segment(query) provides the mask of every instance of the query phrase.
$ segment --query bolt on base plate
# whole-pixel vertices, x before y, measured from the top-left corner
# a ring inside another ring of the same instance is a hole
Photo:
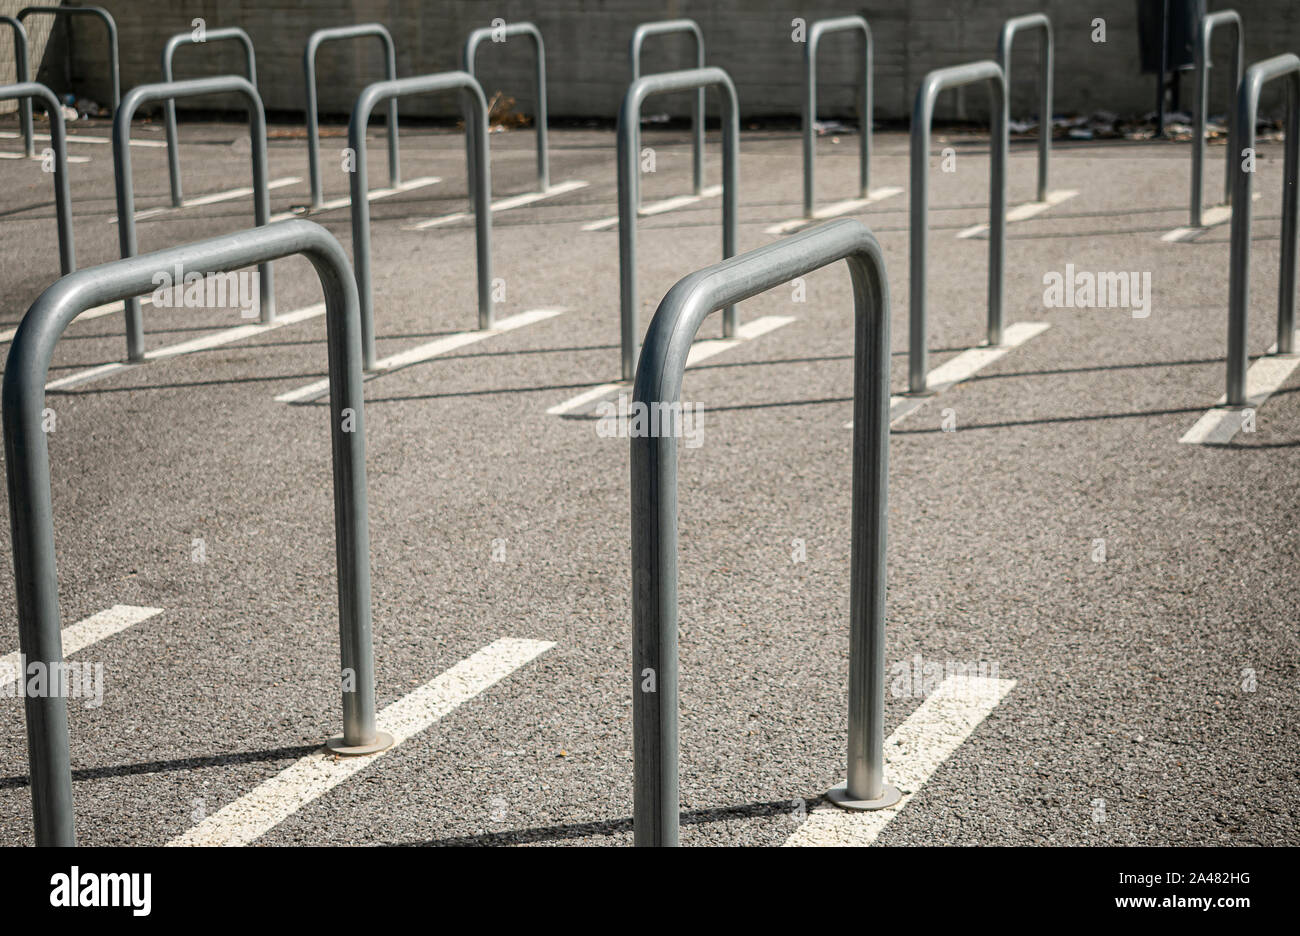
[[[325,748],[332,753],[342,756],[361,756],[377,753],[392,747],[395,743],[393,736],[387,732],[379,731],[373,741],[368,744],[353,746],[345,745],[343,737],[335,737],[326,742]]]
[[[828,799],[835,805],[841,808],[854,811],[870,811],[883,809],[897,804],[901,798],[901,792],[895,787],[887,783],[882,785],[882,792],[879,798],[871,800],[864,800],[851,797],[847,789],[847,784],[842,784],[833,788],[826,794]]]

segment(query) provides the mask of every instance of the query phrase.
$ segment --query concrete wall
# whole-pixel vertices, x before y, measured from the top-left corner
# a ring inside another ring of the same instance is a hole
[[[389,26],[397,43],[399,76],[458,68],[461,44],[471,28],[489,25],[493,17],[533,20],[546,36],[551,116],[613,118],[628,80],[627,44],[636,24],[686,15],[699,21],[708,44],[708,63],[729,70],[746,116],[796,115],[801,107],[801,46],[791,40],[791,21],[796,15],[809,20],[857,12],[867,17],[875,33],[876,118],[907,118],[919,79],[930,69],[993,56],[1002,22],[1010,16],[1038,10],[1050,14],[1056,34],[1056,113],[1111,110],[1124,115],[1154,109],[1154,78],[1139,75],[1136,0],[885,0],[793,3],[780,0],[530,0],[165,0],[101,0],[120,25],[123,88],[158,80],[160,50],[168,34],[189,30],[192,18],[203,17],[209,27],[240,25],[252,35],[258,52],[259,83],[268,111],[301,111],[303,106],[302,49],[312,29],[377,20]],[[346,115],[360,87],[382,76],[382,60],[376,40],[327,45],[319,57],[321,110]],[[1247,62],[1300,48],[1300,4],[1290,0],[1236,0],[1247,27]],[[516,45],[481,47],[478,68],[487,93],[502,89],[529,110],[529,50],[522,40]],[[72,25],[77,90],[103,103],[109,98],[102,27],[89,20]],[[824,41],[821,100],[823,116],[851,113],[853,64],[847,36]],[[177,60],[177,78],[242,70],[242,61],[236,44],[220,43],[207,48],[183,48]],[[1018,114],[1034,113],[1035,36],[1026,35],[1013,61],[1013,104]],[[980,119],[986,115],[986,90],[975,86],[944,94],[937,115],[940,119]],[[691,60],[686,38],[660,37],[647,46],[646,71],[685,67]],[[454,98],[403,101],[403,113],[444,116],[455,113]],[[690,97],[663,98],[650,109],[685,114]],[[1105,19],[1106,43],[1094,43],[1092,21]],[[1227,95],[1221,89],[1212,101],[1212,111],[1223,111]],[[1265,101],[1265,113],[1280,102],[1275,88]],[[184,106],[221,107],[218,98]],[[1184,107],[1190,104],[1191,81],[1185,80]],[[1211,11],[1230,4],[1209,0]]]
[[[51,31],[54,27],[53,17],[34,17],[28,19],[25,24],[29,43],[29,67],[34,69],[44,56]],[[16,62],[12,28],[0,23],[0,84],[11,84],[21,79],[16,74]],[[29,0],[0,0],[0,15],[13,17],[24,7],[30,5]],[[9,113],[17,110],[19,102],[13,101],[0,102],[0,113]],[[35,112],[41,113],[39,106]]]

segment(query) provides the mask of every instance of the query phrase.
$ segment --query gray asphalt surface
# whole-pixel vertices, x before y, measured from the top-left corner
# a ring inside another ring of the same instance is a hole
[[[1052,327],[898,424],[891,439],[888,661],[989,662],[1018,685],[880,835],[879,844],[1300,844],[1297,743],[1300,373],[1258,411],[1258,430],[1218,449],[1177,442],[1223,392],[1227,293],[1227,226],[1190,243],[1163,243],[1158,235],[1186,223],[1189,146],[1180,143],[1058,143],[1051,186],[1080,194],[1008,232],[1006,321],[1048,321]],[[628,441],[598,437],[593,422],[547,416],[546,408],[618,375],[617,231],[582,232],[581,224],[616,213],[612,132],[552,129],[552,179],[590,181],[590,187],[494,216],[494,263],[508,290],[497,316],[563,305],[565,314],[380,377],[365,385],[376,654],[381,708],[501,636],[556,641],[546,653],[275,827],[259,844],[630,844],[631,834]],[[165,610],[75,657],[105,664],[104,706],[70,705],[79,842],[93,845],[165,843],[338,733],[336,595],[327,406],[277,404],[272,397],[326,373],[322,318],[219,348],[142,366],[48,397],[59,421],[50,441],[63,625],[121,602]],[[797,800],[812,802],[842,777],[846,723],[852,316],[847,275],[839,266],[808,276],[805,304],[781,288],[742,304],[740,318],[794,314],[798,321],[690,370],[683,398],[705,404],[704,445],[681,453],[682,800],[684,845],[780,845],[798,826]],[[444,182],[372,204],[376,325],[381,356],[475,326],[472,220],[419,232],[405,225],[466,207],[462,139],[448,130],[403,130],[403,176],[440,175]],[[932,162],[929,306],[931,367],[983,338],[987,239],[953,236],[986,218],[988,160],[981,137],[937,132]],[[51,182],[33,162],[0,160],[3,328],[11,327],[58,272]],[[720,258],[720,202],[714,199],[640,221],[641,326],[676,279]],[[740,249],[768,243],[763,227],[799,213],[798,135],[757,130],[742,134]],[[1250,351],[1263,353],[1275,330],[1282,147],[1264,143],[1258,168]],[[93,162],[71,166],[79,266],[117,258],[109,146],[72,145]],[[1043,308],[1044,273],[1076,270],[1152,272],[1153,312]],[[182,123],[182,164],[188,196],[249,184],[245,127]],[[32,842],[22,700],[0,698],[0,844]],[[907,383],[907,192],[859,213],[882,242],[890,276],[895,389]],[[142,251],[250,226],[250,198],[142,220]],[[125,357],[121,314],[73,324],[57,351],[52,377]],[[644,181],[647,202],[688,191],[689,134],[646,127],[659,170]],[[241,323],[237,311],[144,308],[149,348]],[[532,189],[533,136],[520,130],[491,137],[495,197]],[[819,141],[819,203],[853,196],[857,140]],[[270,144],[270,176],[303,178],[272,193],[273,212],[307,201],[304,143],[278,137]],[[275,264],[280,311],[320,301],[319,285],[305,260]],[[164,150],[134,150],[139,209],[168,204]],[[907,185],[907,136],[877,133],[872,186]],[[18,649],[11,564],[0,562],[0,655]],[[1033,144],[1013,146],[1010,204],[1033,198]],[[347,193],[331,136],[324,141],[327,196]],[[908,718],[921,699],[888,697],[886,733]],[[371,135],[371,187],[385,185],[384,135]],[[350,250],[349,212],[314,215]],[[957,172],[939,172],[938,148],[956,148]],[[709,182],[719,180],[717,134],[710,134]],[[1222,147],[1211,147],[1207,186],[1218,180]],[[207,563],[191,561],[192,539],[206,541]],[[791,561],[792,540],[806,541],[807,562]],[[505,562],[491,561],[493,540],[505,539]]]

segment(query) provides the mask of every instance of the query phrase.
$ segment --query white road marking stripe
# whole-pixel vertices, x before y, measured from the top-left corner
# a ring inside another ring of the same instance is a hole
[[[950,676],[884,742],[885,778],[902,792],[902,797],[894,806],[875,811],[850,811],[829,804],[814,810],[784,844],[790,846],[867,846],[873,844],[883,829],[910,801],[917,792],[1015,686],[1017,681],[982,677],[958,679]]]
[[[1045,201],[1024,203],[1011,208],[1007,213],[1006,218],[1008,223],[1026,220],[1044,212],[1050,208],[1074,197],[1079,194],[1077,190],[1055,190],[1049,192]],[[958,239],[968,239],[989,230],[987,223],[976,225],[963,230],[956,235]]]
[[[685,366],[689,368],[732,348],[744,341],[753,339],[795,321],[792,316],[764,316],[737,327],[737,335],[733,338],[708,339],[695,342],[692,346]],[[575,411],[620,389],[627,390],[631,384],[616,382],[595,386],[568,400],[547,409],[548,415],[562,415]]]
[[[1219,225],[1231,219],[1232,210],[1231,205],[1216,205],[1202,211],[1202,227],[1181,227],[1173,229],[1161,236],[1161,240],[1167,242],[1176,242],[1194,239],[1202,234],[1208,229]],[[1253,201],[1261,199],[1261,193],[1253,191],[1252,196]]]
[[[639,216],[650,216],[663,213],[692,204],[706,198],[716,197],[722,193],[721,185],[706,187],[700,195],[689,195],[679,196],[643,205],[638,213]],[[602,230],[617,225],[619,218],[615,216],[588,223],[582,226],[582,231],[591,231]]]
[[[905,417],[921,408],[931,399],[972,376],[980,370],[1049,328],[1051,323],[1035,322],[1019,322],[1006,327],[1003,334],[1003,344],[993,348],[984,343],[975,347],[967,349],[931,371],[927,375],[927,388],[934,392],[925,396],[891,395],[890,426],[895,425]],[[854,423],[850,420],[844,427],[851,429]]]
[[[367,201],[373,201],[385,198],[393,195],[436,184],[442,181],[441,177],[420,177],[404,182],[400,182],[398,186],[371,190],[367,194]],[[320,207],[308,210],[307,215],[350,206],[351,200],[350,195],[324,201]],[[293,211],[289,211],[274,215],[270,218],[271,222],[303,216]]]
[[[1216,407],[1206,412],[1198,421],[1179,441],[1185,444],[1228,444],[1241,428],[1243,419],[1242,410],[1259,408],[1287,380],[1300,363],[1300,355],[1285,357],[1276,357],[1277,345],[1273,344],[1267,352],[1268,356],[1257,359],[1248,369],[1246,375],[1246,406],[1239,408],[1226,408],[1226,396],[1221,396],[1216,403]]]
[[[62,630],[62,645],[64,656],[67,657],[89,646],[161,613],[164,609],[124,605],[114,605]],[[0,658],[0,691],[5,689],[24,675],[20,673],[21,651],[15,651]]]
[[[843,215],[899,194],[904,190],[900,187],[889,186],[869,191],[868,197],[841,201],[815,210],[813,219],[795,218],[780,222],[764,229],[765,234],[784,234],[793,232],[826,219]]]
[[[554,317],[566,310],[562,308],[529,310],[499,321],[490,329],[456,333],[376,361],[376,372],[381,372],[424,361],[482,340]],[[289,403],[312,399],[326,393],[329,388],[329,380],[326,378],[276,396],[275,401]]]
[[[459,707],[555,646],[553,642],[502,637],[378,713],[377,728],[392,735],[396,744],[386,750],[369,756],[337,757],[324,751],[309,754],[167,844],[171,846],[247,846],[294,813],[369,766]]]
[[[66,141],[72,143],[102,144],[107,145],[111,144],[111,138],[104,138],[72,134],[66,136]],[[141,140],[131,140],[129,145],[147,148],[165,148],[167,144],[163,141]],[[22,133],[13,131],[0,131],[0,139],[21,139]],[[34,140],[51,141],[51,136],[46,133],[36,132],[32,135]]]
[[[158,360],[209,349],[249,338],[286,325],[295,324],[323,314],[326,310],[324,302],[279,315],[272,323],[254,323],[225,329],[179,343],[150,350],[145,353],[146,360]],[[85,383],[135,366],[124,362],[111,362],[46,383],[46,391]]]
[[[550,187],[546,192],[532,192],[503,198],[491,203],[491,212],[508,210],[586,187],[590,184],[584,181],[572,180]],[[422,230],[442,225],[470,217],[471,213],[467,211],[459,211],[403,226],[403,230]]]
[[[28,157],[23,153],[0,152],[0,158],[17,160],[29,158],[36,161],[44,158],[40,153]],[[89,157],[82,156],[68,155],[67,159],[69,163],[87,163],[91,161]]]
[[[229,190],[217,192],[191,199],[183,199],[181,206],[163,206],[139,211],[134,214],[136,221],[194,207],[198,207],[251,196],[255,193],[253,187],[241,187]],[[301,177],[283,177],[267,182],[268,190],[281,188],[301,182]],[[108,222],[114,224],[119,223],[115,216]]]

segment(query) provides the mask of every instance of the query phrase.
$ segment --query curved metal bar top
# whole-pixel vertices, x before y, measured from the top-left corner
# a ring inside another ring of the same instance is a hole
[[[682,378],[691,344],[705,318],[714,311],[841,260],[848,261],[854,295],[854,434],[853,447],[848,769],[846,786],[832,791],[832,798],[848,808],[875,809],[897,802],[898,794],[883,779],[884,636],[890,376],[889,293],[882,252],[872,233],[856,219],[832,221],[691,274],[677,283],[661,301],[649,329],[636,372],[633,402],[661,415],[680,403]],[[679,824],[677,442],[674,431],[634,434],[631,440],[631,492],[633,655],[634,839],[636,845],[677,845]]]
[[[370,268],[370,216],[367,174],[366,124],[373,108],[383,101],[394,102],[401,97],[455,90],[460,91],[467,136],[475,141],[467,146],[467,156],[472,160],[466,171],[473,179],[470,189],[475,214],[479,329],[493,328],[493,311],[491,297],[491,213],[490,157],[487,130],[488,108],[481,86],[471,74],[456,71],[375,83],[363,89],[354,106],[349,125],[349,145],[355,153],[355,164],[350,181],[354,263],[361,307],[363,358],[366,371],[376,367],[373,318],[373,301]]]
[[[343,694],[344,744],[373,751],[391,744],[391,738],[376,730],[371,625],[370,570],[359,314],[355,287],[344,250],[328,232],[312,222],[296,219],[82,270],[61,279],[46,290],[25,315],[11,345],[3,378],[2,413],[21,650],[27,660],[52,670],[63,665],[48,446],[42,424],[47,374],[53,350],[68,324],[85,309],[151,290],[156,272],[181,267],[194,272],[218,273],[298,253],[315,267],[325,294],[330,383],[331,429],[342,668],[355,675],[355,690]],[[66,697],[59,694],[24,695],[36,844],[75,845]]]
[[[990,139],[991,156],[987,341],[994,346],[1001,344],[1003,328],[1003,294],[1005,251],[1007,134],[1005,99],[1007,87],[1000,67],[995,61],[982,61],[933,71],[924,77],[916,95],[912,116],[910,150],[910,239],[909,392],[918,394],[927,392],[926,297],[928,216],[928,176],[931,122],[936,97],[942,90],[978,82],[989,82],[992,125]]]
[[[29,61],[29,41],[25,27],[17,18],[0,14],[0,23],[9,26],[13,33],[15,64],[15,83],[22,84],[31,81]],[[32,114],[30,99],[24,98],[19,101],[20,118],[25,144],[25,155],[30,158],[35,156]]]
[[[255,217],[257,226],[268,225],[270,214],[266,144],[266,124],[262,102],[257,91],[246,79],[236,76],[217,76],[208,78],[137,86],[131,90],[114,116],[113,143],[120,251],[123,258],[134,256],[138,248],[136,234],[130,141],[131,122],[137,109],[145,103],[228,92],[242,94],[248,102]],[[142,318],[138,296],[129,296],[125,302],[125,312],[128,362],[142,362],[145,356]],[[269,261],[259,265],[259,274],[261,322],[272,322],[275,316],[272,266]]]
[[[54,181],[61,275],[67,275],[76,269],[67,155],[65,122],[60,104],[52,91],[44,85],[33,82],[25,82],[0,87],[0,100],[17,100],[27,102],[34,98],[39,99],[45,107],[51,122],[51,139],[54,156]]]
[[[1300,194],[1300,56],[1288,53],[1250,65],[1239,85],[1233,117],[1229,166],[1236,166],[1232,196],[1226,405],[1247,406],[1246,373],[1248,364],[1247,341],[1247,322],[1249,305],[1253,167],[1243,166],[1245,149],[1254,150],[1258,101],[1264,83],[1285,77],[1287,85],[1285,145],[1277,333],[1277,353],[1294,354],[1295,304],[1297,261],[1297,211]]]
[[[1023,29],[1040,29],[1042,33],[1038,90],[1040,118],[1039,127],[1037,181],[1037,201],[1042,202],[1047,199],[1052,126],[1053,73],[1054,49],[1053,34],[1050,19],[1044,14],[1029,14],[1007,20],[1001,32],[997,49],[997,61],[1002,69],[1006,86],[1004,119],[1009,129],[1010,116],[1011,52],[1016,33]]]
[[[118,33],[115,21],[110,13],[105,8],[98,6],[28,6],[17,12],[17,18],[20,22],[30,15],[89,15],[100,19],[105,25],[108,35],[110,62],[110,75],[111,79],[114,113],[120,105],[121,97],[120,62]]]
[[[696,68],[705,68],[705,46],[702,31],[694,20],[683,18],[642,24],[636,27],[631,40],[629,54],[631,70],[631,82],[641,79],[641,52],[644,41],[648,36],[688,32],[694,36],[696,51]],[[704,126],[705,96],[701,88],[693,105],[692,129],[693,135],[693,194],[700,195],[703,191]],[[639,195],[637,205],[639,211],[640,204]]]
[[[631,381],[637,355],[638,323],[638,305],[636,275],[636,207],[639,202],[639,127],[642,102],[649,95],[700,88],[717,86],[723,90],[722,132],[723,138],[723,257],[728,258],[736,253],[738,161],[738,103],[734,85],[725,71],[716,67],[651,74],[633,82],[625,94],[619,113],[617,135],[621,343],[623,380]],[[724,311],[724,336],[733,337],[736,329],[735,307],[728,304]]]
[[[873,101],[872,92],[872,63],[873,43],[871,29],[866,19],[860,16],[847,16],[813,22],[808,32],[803,52],[804,65],[803,152],[804,217],[811,220],[814,216],[815,190],[815,145],[817,44],[826,33],[844,31],[860,31],[862,36],[862,58],[863,78],[858,100],[858,114],[861,131],[859,196],[865,198],[869,192],[869,164],[872,128]]]
[[[468,35],[462,54],[462,70],[475,77],[476,52],[479,44],[486,38],[496,42],[495,36],[499,33],[504,36],[523,35],[532,39],[535,52],[535,71],[534,78],[537,163],[538,192],[546,192],[549,188],[549,158],[547,128],[547,113],[545,50],[542,35],[536,26],[530,22],[515,22],[499,28],[487,27],[476,29]]]
[[[392,36],[386,27],[378,23],[318,29],[310,35],[303,56],[303,63],[306,91],[306,119],[311,201],[311,208],[319,208],[324,201],[319,159],[319,134],[315,58],[319,46],[325,42],[373,36],[380,39],[384,47],[387,81],[396,80],[396,53]],[[397,103],[395,99],[389,102],[387,117],[390,186],[396,188],[400,182],[398,139]]]
[[[1235,10],[1225,10],[1205,15],[1200,21],[1194,47],[1196,78],[1193,112],[1194,120],[1190,213],[1190,225],[1197,227],[1203,226],[1203,168],[1205,156],[1205,132],[1207,119],[1210,53],[1214,28],[1221,26],[1233,26],[1236,42],[1233,50],[1231,70],[1233,74],[1233,102],[1242,78],[1244,57],[1244,32],[1241,18]],[[1229,204],[1232,196],[1233,163],[1235,158],[1230,150],[1225,161],[1224,201]]]
[[[255,53],[251,38],[243,29],[236,27],[205,30],[202,39],[196,38],[192,32],[184,32],[173,35],[166,41],[161,58],[162,82],[173,82],[173,58],[176,51],[181,45],[206,43],[227,40],[239,41],[243,47],[246,67],[246,76],[250,84],[257,88]],[[172,98],[164,102],[169,173],[173,206],[180,207],[183,201],[179,164],[179,158],[175,103]]]

